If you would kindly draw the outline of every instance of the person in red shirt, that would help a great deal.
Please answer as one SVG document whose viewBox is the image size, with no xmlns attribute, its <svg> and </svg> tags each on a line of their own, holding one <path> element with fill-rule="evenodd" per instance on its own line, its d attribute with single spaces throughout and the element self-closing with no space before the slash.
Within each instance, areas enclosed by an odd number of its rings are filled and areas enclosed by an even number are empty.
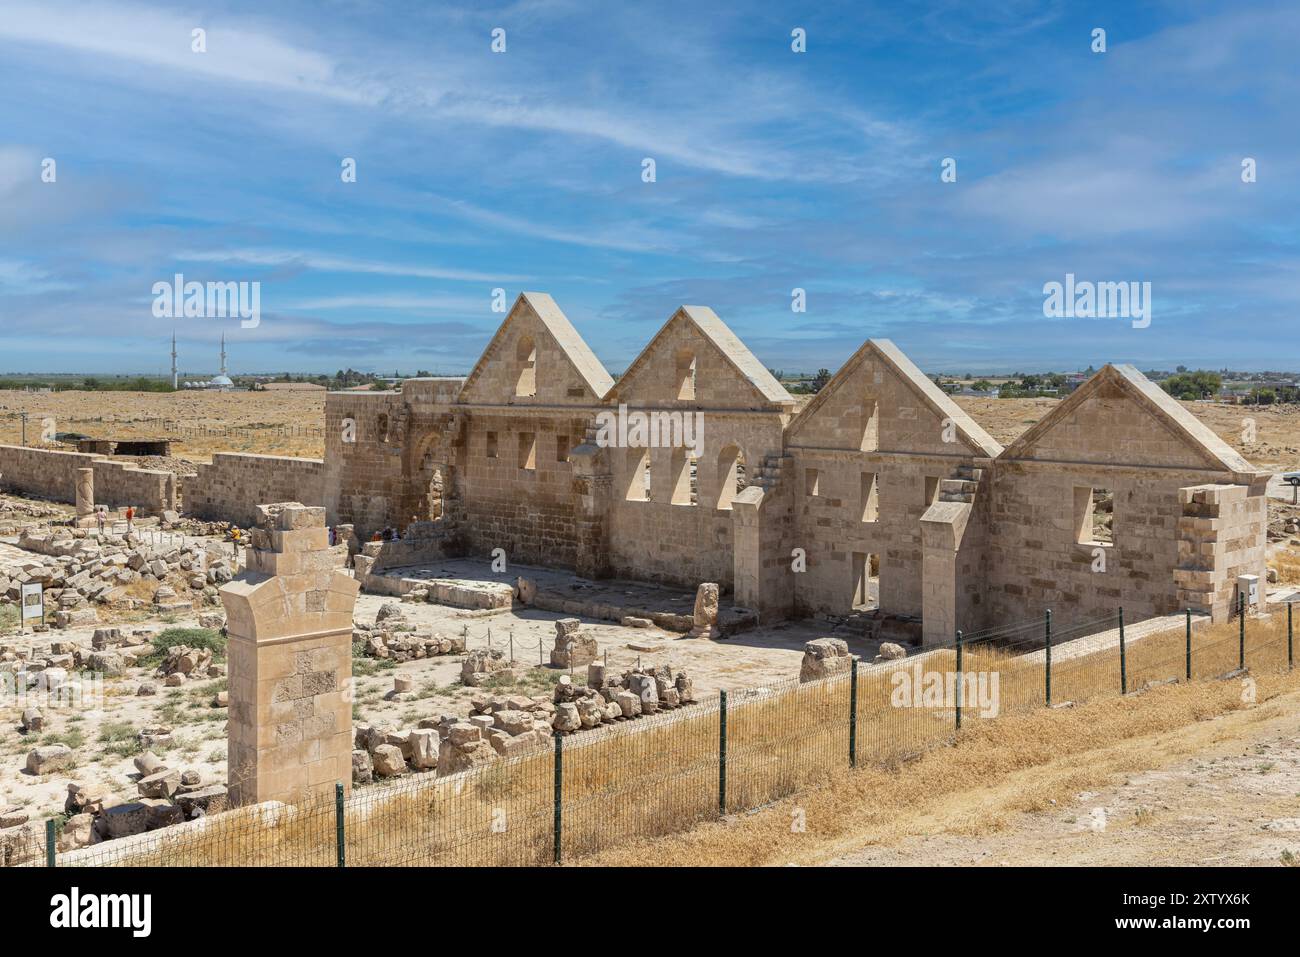
<svg viewBox="0 0 1300 957">
<path fill-rule="evenodd" d="M 129 535 L 132 530 L 132 523 L 134 515 L 134 507 L 128 507 L 125 514 L 128 528 L 127 529 Z"/>
</svg>

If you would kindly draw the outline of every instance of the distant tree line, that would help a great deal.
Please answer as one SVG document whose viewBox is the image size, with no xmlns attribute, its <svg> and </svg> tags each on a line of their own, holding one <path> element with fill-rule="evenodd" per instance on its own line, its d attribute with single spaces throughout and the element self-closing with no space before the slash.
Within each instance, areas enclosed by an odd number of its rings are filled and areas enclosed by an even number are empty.
<svg viewBox="0 0 1300 957">
<path fill-rule="evenodd" d="M 63 378 L 45 381 L 34 379 L 0 379 L 0 390 L 47 389 L 54 391 L 123 391 L 146 392 L 173 392 L 170 380 L 144 376 L 126 378 L 103 378 L 92 376 L 80 377 Z"/>
<path fill-rule="evenodd" d="M 1188 401 L 1217 397 L 1222 388 L 1222 377 L 1217 373 L 1205 370 L 1187 371 L 1180 369 L 1178 373 L 1165 379 L 1161 384 L 1165 391 L 1176 398 Z"/>
</svg>

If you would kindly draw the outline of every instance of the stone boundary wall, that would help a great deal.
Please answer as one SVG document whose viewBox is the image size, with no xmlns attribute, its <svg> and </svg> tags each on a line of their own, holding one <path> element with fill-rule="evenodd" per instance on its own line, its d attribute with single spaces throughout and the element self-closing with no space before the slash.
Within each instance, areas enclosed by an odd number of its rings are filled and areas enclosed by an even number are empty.
<svg viewBox="0 0 1300 957">
<path fill-rule="evenodd" d="M 226 520 L 248 528 L 257 522 L 257 507 L 262 504 L 293 501 L 312 506 L 324 506 L 324 461 L 316 459 L 233 453 L 215 453 L 211 464 L 198 465 L 197 475 L 182 478 L 182 494 L 184 513 L 204 520 Z"/>
<path fill-rule="evenodd" d="M 95 503 L 113 508 L 133 506 L 143 515 L 157 515 L 166 510 L 175 509 L 177 502 L 176 478 L 171 472 L 142 469 L 96 455 L 65 451 L 0 445 L 0 487 L 56 501 L 71 503 L 76 502 L 76 479 L 78 469 L 93 468 Z"/>
</svg>

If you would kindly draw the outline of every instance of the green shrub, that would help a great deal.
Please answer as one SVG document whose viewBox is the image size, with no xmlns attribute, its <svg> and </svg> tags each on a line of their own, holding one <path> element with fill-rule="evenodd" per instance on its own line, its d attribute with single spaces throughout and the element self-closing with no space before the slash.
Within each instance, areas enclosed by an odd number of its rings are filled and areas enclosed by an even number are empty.
<svg viewBox="0 0 1300 957">
<path fill-rule="evenodd" d="M 227 642 L 226 637 L 217 630 L 205 628 L 167 628 L 150 641 L 155 651 L 140 663 L 147 665 L 155 665 L 161 662 L 171 648 L 175 646 L 187 646 L 192 648 L 210 650 L 214 661 L 224 661 Z"/>
</svg>

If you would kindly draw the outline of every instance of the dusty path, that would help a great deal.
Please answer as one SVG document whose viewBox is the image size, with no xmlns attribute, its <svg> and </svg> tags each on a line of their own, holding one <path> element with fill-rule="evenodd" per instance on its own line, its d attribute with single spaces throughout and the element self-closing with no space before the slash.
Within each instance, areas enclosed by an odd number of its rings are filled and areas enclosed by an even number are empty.
<svg viewBox="0 0 1300 957">
<path fill-rule="evenodd" d="M 1102 759 L 1116 760 L 1132 755 L 1153 769 L 1125 775 L 1117 785 L 1077 794 L 1073 800 L 1041 812 L 1018 814 L 997 834 L 969 836 L 946 833 L 907 838 L 893 846 L 872 846 L 826 861 L 834 865 L 872 866 L 1067 865 L 1169 865 L 1206 866 L 1277 865 L 1286 850 L 1300 858 L 1300 695 L 1293 694 L 1283 701 L 1188 726 L 1170 734 L 1121 743 Z M 961 797 L 995 802 L 1007 794 L 1005 785 Z M 954 819 L 941 811 L 934 822 L 941 827 Z"/>
</svg>

